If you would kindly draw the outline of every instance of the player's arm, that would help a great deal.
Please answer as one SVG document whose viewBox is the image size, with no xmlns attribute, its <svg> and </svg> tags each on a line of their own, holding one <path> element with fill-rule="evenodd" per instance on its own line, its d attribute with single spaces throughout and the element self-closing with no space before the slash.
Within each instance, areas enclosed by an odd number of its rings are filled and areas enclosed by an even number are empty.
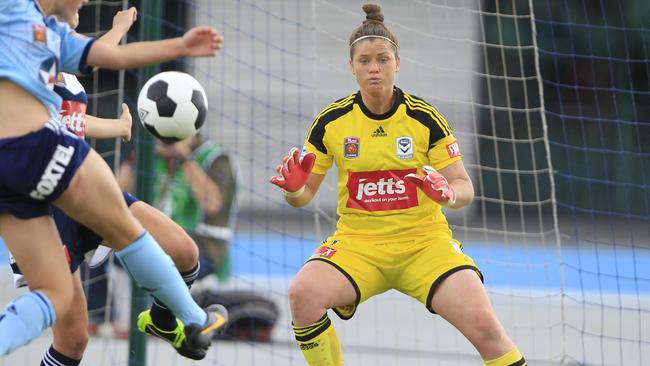
<svg viewBox="0 0 650 366">
<path fill-rule="evenodd" d="M 87 65 L 116 70 L 134 68 L 151 64 L 166 62 L 181 57 L 193 57 L 214 56 L 221 47 L 224 39 L 214 28 L 207 26 L 201 26 L 190 29 L 181 37 L 157 41 L 136 42 L 117 46 L 102 42 L 93 42 L 89 50 L 86 61 Z"/>
<path fill-rule="evenodd" d="M 112 28 L 106 33 L 101 37 L 97 40 L 107 43 L 111 45 L 118 45 L 123 37 L 129 30 L 137 18 L 137 11 L 135 7 L 132 7 L 127 10 L 120 11 L 114 16 L 113 21 Z"/>
<path fill-rule="evenodd" d="M 411 173 L 405 176 L 405 180 L 415 184 L 430 198 L 439 204 L 446 207 L 458 209 L 470 204 L 474 197 L 474 189 L 470 178 L 461 160 L 458 160 L 438 170 L 435 169 L 430 166 L 422 166 L 423 175 L 419 175 Z"/>
<path fill-rule="evenodd" d="M 308 178 L 306 182 L 304 187 L 304 191 L 300 195 L 296 196 L 290 196 L 285 194 L 285 199 L 290 206 L 297 207 L 302 207 L 308 204 L 312 200 L 319 188 L 321 184 L 325 177 L 325 175 L 311 173 Z"/>
<path fill-rule="evenodd" d="M 461 159 L 454 162 L 443 168 L 438 171 L 447 181 L 449 186 L 455 193 L 455 202 L 447 207 L 452 208 L 460 208 L 468 205 L 473 201 L 474 195 L 474 187 Z"/>
<path fill-rule="evenodd" d="M 206 214 L 216 214 L 222 208 L 222 199 L 221 192 L 217 185 L 196 161 L 192 157 L 192 137 L 169 145 L 158 144 L 156 149 L 158 154 L 163 157 L 176 162 L 177 169 L 182 171 L 190 186 L 194 199 Z"/>
<path fill-rule="evenodd" d="M 326 175 L 311 173 L 316 161 L 316 155 L 313 153 L 306 153 L 301 159 L 299 149 L 294 147 L 283 158 L 282 163 L 277 166 L 276 170 L 279 175 L 271 177 L 270 182 L 282 189 L 286 200 L 291 206 L 298 207 L 302 207 L 309 203 L 316 193 L 325 176 Z"/>
<path fill-rule="evenodd" d="M 188 181 L 189 181 L 193 196 L 206 214 L 215 214 L 222 208 L 222 198 L 221 193 L 214 181 L 210 178 L 198 163 L 192 159 L 188 159 L 180 166 L 183 172 Z"/>
<path fill-rule="evenodd" d="M 107 138 L 120 138 L 126 142 L 130 141 L 131 137 L 132 118 L 128 106 L 124 103 L 122 103 L 122 115 L 117 119 L 109 119 L 101 118 L 89 115 L 86 115 L 85 126 L 87 137 L 100 139 Z"/>
</svg>

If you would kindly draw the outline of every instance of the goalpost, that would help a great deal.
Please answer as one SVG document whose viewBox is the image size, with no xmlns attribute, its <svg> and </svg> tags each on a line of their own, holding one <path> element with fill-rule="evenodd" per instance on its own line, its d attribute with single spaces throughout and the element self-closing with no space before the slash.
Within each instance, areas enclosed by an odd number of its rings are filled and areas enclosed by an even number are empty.
<svg viewBox="0 0 650 366">
<path fill-rule="evenodd" d="M 434 105 L 450 123 L 477 191 L 474 203 L 465 209 L 447 212 L 454 234 L 484 273 L 486 289 L 507 332 L 531 364 L 643 365 L 650 362 L 650 178 L 650 77 L 647 16 L 650 6 L 639 0 L 585 4 L 581 1 L 523 0 L 387 0 L 381 2 L 386 24 L 400 39 L 401 69 L 395 84 Z M 300 145 L 313 118 L 325 105 L 358 89 L 349 69 L 347 40 L 351 31 L 363 21 L 362 2 L 335 0 L 187 0 L 177 6 L 185 25 L 174 24 L 164 11 L 160 18 L 141 10 L 138 22 L 149 21 L 159 25 L 163 34 L 178 34 L 195 23 L 215 26 L 226 39 L 217 58 L 187 61 L 182 67 L 202 83 L 210 103 L 204 133 L 231 151 L 238 164 L 239 185 L 237 227 L 230 249 L 232 272 L 227 282 L 207 281 L 197 287 L 252 290 L 276 302 L 281 313 L 270 343 L 217 341 L 203 365 L 305 365 L 291 333 L 287 290 L 293 274 L 335 226 L 336 182 L 329 173 L 315 201 L 302 210 L 290 208 L 269 180 L 279 159 L 292 147 Z M 361 305 L 353 319 L 343 322 L 331 316 L 341 339 L 346 365 L 480 365 L 480 357 L 459 332 L 411 298 L 389 291 Z M 122 89 L 134 112 L 135 74 L 126 72 L 126 83 L 109 85 L 104 79 L 83 80 L 91 97 L 91 113 L 118 111 L 117 94 Z M 129 359 L 125 340 L 93 337 L 85 358 L 89 365 L 122 365 Z M 147 338 L 146 365 L 185 365 L 167 344 Z M 49 340 L 47 335 L 0 361 L 0 365 L 35 364 Z M 91 1 L 102 30 L 123 1 Z M 110 297 L 123 316 L 129 300 L 119 287 Z M 0 282 L 0 296 L 7 300 L 16 294 L 7 280 Z M 102 147 L 109 159 L 121 153 L 114 145 Z M 113 95 L 106 103 L 97 98 Z M 136 41 L 137 31 L 127 41 Z"/>
</svg>

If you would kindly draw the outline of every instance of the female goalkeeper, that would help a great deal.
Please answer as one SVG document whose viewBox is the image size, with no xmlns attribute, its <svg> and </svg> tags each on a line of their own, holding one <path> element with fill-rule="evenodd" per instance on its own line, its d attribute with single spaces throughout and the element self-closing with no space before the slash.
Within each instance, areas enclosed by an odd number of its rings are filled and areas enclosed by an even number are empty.
<svg viewBox="0 0 650 366">
<path fill-rule="evenodd" d="M 289 296 L 295 337 L 309 365 L 342 365 L 341 346 L 326 311 L 331 308 L 341 319 L 351 319 L 359 303 L 393 288 L 420 301 L 432 313 L 437 313 L 458 329 L 476 348 L 487 365 L 525 365 L 526 361 L 505 332 L 492 307 L 482 283 L 482 275 L 472 259 L 462 252 L 462 245 L 454 239 L 441 208 L 457 209 L 467 205 L 473 200 L 473 186 L 462 162 L 459 146 L 446 120 L 427 102 L 396 87 L 394 81 L 400 66 L 397 37 L 384 25 L 380 6 L 367 4 L 363 6 L 367 19 L 349 36 L 350 65 L 360 90 L 327 106 L 315 119 L 307 134 L 302 155 L 294 148 L 278 167 L 278 175 L 271 178 L 271 182 L 283 189 L 286 200 L 291 206 L 302 207 L 314 197 L 328 169 L 335 163 L 338 168 L 338 220 L 336 232 L 324 241 L 303 266 L 290 285 Z"/>
</svg>

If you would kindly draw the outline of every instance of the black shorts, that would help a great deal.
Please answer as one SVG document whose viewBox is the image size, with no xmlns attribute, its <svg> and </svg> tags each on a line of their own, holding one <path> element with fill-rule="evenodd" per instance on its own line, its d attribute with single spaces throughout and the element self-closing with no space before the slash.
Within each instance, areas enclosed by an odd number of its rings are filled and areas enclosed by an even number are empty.
<svg viewBox="0 0 650 366">
<path fill-rule="evenodd" d="M 65 246 L 70 258 L 70 270 L 73 274 L 85 259 L 84 255 L 88 252 L 95 249 L 103 242 L 103 238 L 87 227 L 77 222 L 55 206 L 52 210 L 52 214 L 64 246 Z M 123 192 L 123 195 L 128 207 L 139 200 L 127 192 Z"/>
</svg>

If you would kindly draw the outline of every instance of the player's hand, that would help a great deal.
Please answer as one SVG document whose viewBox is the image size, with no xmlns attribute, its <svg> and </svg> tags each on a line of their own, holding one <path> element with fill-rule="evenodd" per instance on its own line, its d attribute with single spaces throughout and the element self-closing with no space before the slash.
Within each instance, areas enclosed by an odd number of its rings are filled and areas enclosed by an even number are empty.
<svg viewBox="0 0 650 366">
<path fill-rule="evenodd" d="M 429 166 L 423 166 L 422 170 L 426 174 L 422 176 L 412 173 L 407 174 L 404 178 L 404 180 L 415 184 L 430 198 L 434 201 L 443 206 L 448 207 L 454 204 L 456 200 L 456 196 L 455 192 L 448 182 L 447 179 L 433 168 Z"/>
<path fill-rule="evenodd" d="M 214 56 L 219 49 L 221 49 L 223 42 L 223 38 L 216 29 L 208 26 L 201 26 L 190 29 L 182 36 L 184 50 L 183 55 L 193 57 L 208 56 Z"/>
<path fill-rule="evenodd" d="M 284 156 L 282 163 L 277 166 L 276 170 L 279 175 L 271 177 L 270 182 L 284 190 L 286 195 L 297 195 L 301 194 L 314 165 L 316 157 L 315 153 L 308 153 L 300 160 L 300 152 L 298 148 L 294 147 L 289 151 L 288 155 Z"/>
<path fill-rule="evenodd" d="M 120 11 L 114 16 L 112 28 L 119 30 L 126 34 L 137 19 L 137 9 L 134 7 L 128 8 L 130 9 Z"/>
<path fill-rule="evenodd" d="M 132 135 L 132 117 L 128 106 L 126 103 L 122 103 L 122 113 L 119 119 L 123 131 L 120 137 L 123 142 L 130 142 Z"/>
</svg>

